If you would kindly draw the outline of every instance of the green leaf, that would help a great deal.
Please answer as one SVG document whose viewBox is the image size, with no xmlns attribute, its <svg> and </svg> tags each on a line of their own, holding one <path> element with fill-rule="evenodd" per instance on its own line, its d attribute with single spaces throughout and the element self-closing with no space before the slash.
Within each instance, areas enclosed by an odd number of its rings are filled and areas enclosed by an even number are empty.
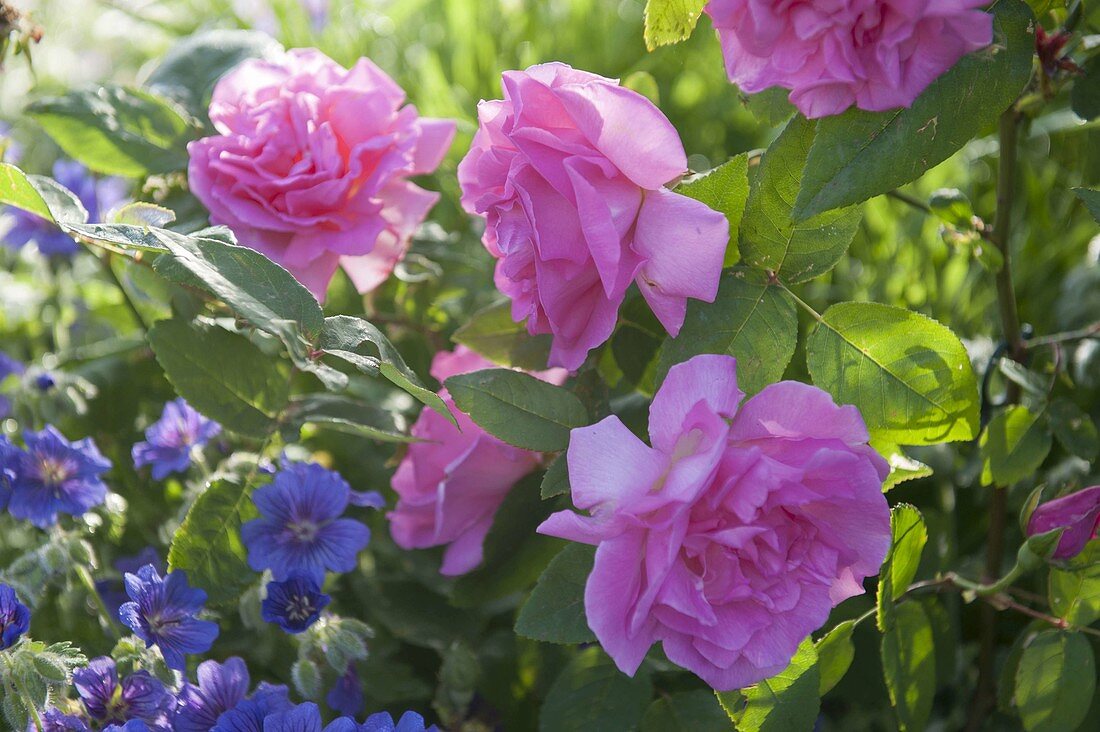
<svg viewBox="0 0 1100 732">
<path fill-rule="evenodd" d="M 144 252 L 162 254 L 167 251 L 154 234 L 148 227 L 129 224 L 66 224 L 63 229 L 71 235 L 86 240 L 107 245 L 109 249 L 120 250 L 125 253 Z"/>
<path fill-rule="evenodd" d="M 762 274 L 743 269 L 736 269 L 722 276 L 717 297 L 711 304 L 690 300 L 685 322 L 678 337 L 666 341 L 659 355 L 657 372 L 659 382 L 673 365 L 705 353 L 733 355 L 737 360 L 738 386 L 750 396 L 770 384 L 780 380 L 795 351 L 798 333 L 797 315 L 794 303 L 780 287 L 769 284 Z"/>
<path fill-rule="evenodd" d="M 931 712 L 936 683 L 935 671 L 936 667 L 933 631 L 926 612 L 920 604 L 915 602 L 906 602 L 897 606 L 894 611 L 894 623 L 884 633 L 881 645 L 881 651 L 884 675 L 891 703 L 895 710 L 901 730 L 918 731 L 925 728 Z"/>
<path fill-rule="evenodd" d="M 831 269 L 845 253 L 860 225 L 862 208 L 853 207 L 827 212 L 797 223 L 792 217 L 792 203 L 801 188 L 803 173 L 815 136 L 815 123 L 796 115 L 764 154 L 747 200 L 739 235 L 741 257 L 747 264 L 773 272 L 787 284 L 809 280 Z"/>
<path fill-rule="evenodd" d="M 884 482 L 883 492 L 887 492 L 897 485 L 901 483 L 926 477 L 933 475 L 933 469 L 929 466 L 906 455 L 902 449 L 896 444 L 878 439 L 872 439 L 871 444 L 887 461 L 890 467 L 890 472 Z"/>
<path fill-rule="evenodd" d="M 247 552 L 240 539 L 241 511 L 248 503 L 253 488 L 244 481 L 221 479 L 210 484 L 193 503 L 180 527 L 174 534 L 168 557 L 171 570 L 186 570 L 191 585 L 206 590 L 211 603 L 218 604 L 233 601 L 257 578 L 246 562 Z"/>
<path fill-rule="evenodd" d="M 989 48 L 970 54 L 929 85 L 910 106 L 883 112 L 868 112 L 853 108 L 846 113 L 821 119 L 792 215 L 802 221 L 822 212 L 860 202 L 910 182 L 963 147 L 984 128 L 993 124 L 1004 110 L 1014 103 L 1031 76 L 1034 50 L 1034 20 L 1028 7 L 1018 0 L 999 0 L 994 7 L 994 43 Z"/>
<path fill-rule="evenodd" d="M 807 364 L 813 383 L 829 392 L 838 402 L 856 405 L 875 437 L 905 445 L 933 444 L 974 439 L 979 425 L 977 382 L 964 346 L 947 327 L 916 312 L 880 304 L 850 302 L 833 305 L 824 314 L 807 341 Z"/>
<path fill-rule="evenodd" d="M 812 639 L 808 638 L 802 642 L 788 667 L 778 674 L 743 690 L 745 705 L 736 722 L 738 732 L 783 732 L 812 729 L 818 716 L 820 704 L 820 678 L 817 662 L 817 656 Z"/>
<path fill-rule="evenodd" d="M 584 609 L 584 592 L 588 576 L 593 568 L 595 548 L 587 545 L 570 543 L 553 559 L 540 577 L 536 586 L 520 611 L 515 626 L 515 632 L 525 637 L 546 642 L 568 644 L 594 642 L 596 638 L 588 626 Z"/>
<path fill-rule="evenodd" d="M 996 414 L 983 431 L 979 443 L 982 460 L 981 478 L 983 485 L 1007 486 L 1034 475 L 1051 449 L 1053 438 L 1049 420 L 1044 413 L 1035 413 L 1022 405 L 1011 405 Z"/>
<path fill-rule="evenodd" d="M 409 443 L 417 440 L 399 430 L 392 415 L 372 405 L 340 395 L 317 393 L 294 398 L 290 403 L 287 412 L 287 418 L 290 423 L 299 425 L 308 423 L 354 435 L 362 436 L 386 442 L 396 442 Z"/>
<path fill-rule="evenodd" d="M 652 394 L 654 387 L 654 377 L 658 353 L 666 337 L 664 329 L 642 296 L 629 298 L 620 309 L 618 325 L 610 341 L 610 348 L 616 364 L 626 381 L 622 386 L 631 385 L 644 394 Z"/>
<path fill-rule="evenodd" d="M 1038 634 L 1024 650 L 1017 669 L 1015 700 L 1024 729 L 1030 732 L 1063 732 L 1077 729 L 1087 715 L 1096 687 L 1096 672 L 1094 655 L 1090 644 L 1083 634 L 1052 630 L 1047 630 Z"/>
<path fill-rule="evenodd" d="M 550 464 L 543 478 L 540 491 L 543 500 L 570 493 L 570 487 L 566 453 L 562 451 Z"/>
<path fill-rule="evenodd" d="M 156 323 L 149 333 L 149 340 L 157 359 L 176 391 L 202 413 L 230 430 L 244 435 L 262 438 L 271 433 L 288 401 L 289 391 L 288 380 L 276 362 L 243 337 L 215 327 L 195 326 L 181 320 L 166 320 Z"/>
<path fill-rule="evenodd" d="M 280 337 L 286 332 L 283 325 L 287 320 L 296 323 L 306 337 L 312 340 L 319 335 L 324 325 L 324 313 L 314 296 L 286 270 L 253 249 L 231 245 L 212 239 L 195 238 L 165 230 L 154 230 L 154 235 L 172 255 L 172 259 L 201 281 L 204 286 L 234 309 L 236 313 L 256 327 Z M 155 264 L 157 271 L 163 273 L 163 269 Z"/>
<path fill-rule="evenodd" d="M 559 675 L 547 693 L 539 718 L 539 729 L 543 732 L 590 732 L 594 730 L 635 729 L 640 723 L 652 694 L 652 684 L 645 672 L 639 672 L 633 679 L 620 672 L 601 649 L 592 646 L 578 653 Z"/>
<path fill-rule="evenodd" d="M 460 578 L 454 588 L 453 601 L 460 607 L 473 607 L 527 589 L 537 580 L 548 564 L 563 549 L 564 541 L 538 534 L 534 531 L 550 513 L 552 506 L 542 501 L 539 492 L 542 475 L 534 472 L 522 480 L 511 489 L 496 513 L 484 543 L 484 559 L 476 569 Z"/>
<path fill-rule="evenodd" d="M 1100 190 L 1083 188 L 1074 188 L 1073 191 L 1084 204 L 1094 219 L 1100 222 Z"/>
<path fill-rule="evenodd" d="M 1060 567 L 1052 567 L 1049 576 L 1048 595 L 1052 612 L 1074 626 L 1088 626 L 1100 618 L 1100 541 L 1094 540 L 1089 542 L 1081 553 Z"/>
<path fill-rule="evenodd" d="M 26 113 L 38 121 L 65 153 L 97 173 L 134 177 L 174 172 L 186 168 L 188 160 L 185 144 L 194 137 L 195 128 L 168 100 L 151 92 L 115 85 L 71 91 L 64 96 L 44 99 L 28 105 Z"/>
<path fill-rule="evenodd" d="M 915 577 L 923 549 L 928 539 L 927 529 L 920 513 L 914 506 L 907 504 L 900 504 L 891 510 L 891 548 L 881 570 L 878 591 L 878 623 L 880 630 L 888 631 L 894 619 L 893 602 L 902 596 Z"/>
<path fill-rule="evenodd" d="M 652 51 L 659 46 L 677 43 L 689 37 L 697 24 L 707 0 L 647 0 L 645 10 L 644 35 L 647 49 Z"/>
<path fill-rule="evenodd" d="M 148 88 L 181 104 L 195 116 L 205 118 L 209 100 L 215 85 L 221 76 L 247 58 L 265 56 L 280 50 L 280 45 L 264 32 L 240 30 L 212 30 L 185 37 L 169 50 L 147 79 L 146 84 Z"/>
<path fill-rule="evenodd" d="M 445 384 L 457 407 L 471 417 L 475 423 L 497 438 L 517 447 L 544 452 L 562 451 L 568 446 L 570 430 L 589 424 L 587 411 L 579 399 L 566 389 L 542 381 L 525 373 L 504 369 L 489 369 L 450 377 Z"/>
<path fill-rule="evenodd" d="M 729 719 L 711 691 L 700 690 L 676 693 L 659 698 L 650 705 L 641 722 L 641 732 L 726 732 L 729 728 Z"/>
<path fill-rule="evenodd" d="M 740 227 L 749 193 L 748 172 L 748 154 L 744 153 L 707 172 L 681 182 L 676 188 L 676 192 L 702 202 L 712 209 L 725 215 L 729 223 L 729 231 L 733 242 Z M 724 266 L 732 266 L 740 258 L 737 246 L 727 246 Z"/>
<path fill-rule="evenodd" d="M 847 620 L 838 624 L 815 644 L 820 679 L 819 695 L 823 696 L 835 687 L 848 671 L 855 656 L 855 648 L 852 637 L 855 626 L 854 620 Z"/>
<path fill-rule="evenodd" d="M 956 188 L 942 188 L 936 190 L 930 195 L 928 203 L 932 213 L 944 223 L 956 229 L 966 231 L 974 228 L 974 212 L 969 198 Z"/>
<path fill-rule="evenodd" d="M 1070 100 L 1072 109 L 1078 116 L 1087 121 L 1100 117 L 1100 55 L 1095 55 L 1084 63 L 1082 68 L 1083 74 L 1075 78 L 1070 93 Z"/>
<path fill-rule="evenodd" d="M 511 316 L 511 306 L 509 302 L 501 302 L 487 307 L 477 312 L 453 334 L 452 341 L 465 345 L 490 360 L 500 365 L 528 370 L 541 370 L 546 368 L 551 338 L 549 334 L 533 336 L 528 333 L 524 323 L 516 323 Z"/>
<path fill-rule="evenodd" d="M 28 175 L 14 165 L 0 162 L 0 202 L 36 215 L 50 222 L 62 224 L 82 224 L 88 219 L 88 213 L 76 195 L 51 179 L 43 176 Z"/>
<path fill-rule="evenodd" d="M 139 201 L 129 203 L 123 206 L 110 216 L 111 223 L 129 225 L 145 228 L 155 227 L 162 228 L 174 222 L 176 217 L 175 213 L 170 209 L 152 203 Z"/>
<path fill-rule="evenodd" d="M 362 372 L 372 375 L 381 375 L 389 381 L 457 425 L 456 420 L 438 394 L 427 389 L 385 335 L 368 321 L 350 316 L 341 315 L 325 318 L 319 347 L 326 353 L 351 363 Z"/>
<path fill-rule="evenodd" d="M 1100 452 L 1100 434 L 1093 419 L 1073 402 L 1065 398 L 1059 398 L 1050 403 L 1049 414 L 1055 437 L 1066 451 L 1084 460 L 1093 461 Z"/>
</svg>

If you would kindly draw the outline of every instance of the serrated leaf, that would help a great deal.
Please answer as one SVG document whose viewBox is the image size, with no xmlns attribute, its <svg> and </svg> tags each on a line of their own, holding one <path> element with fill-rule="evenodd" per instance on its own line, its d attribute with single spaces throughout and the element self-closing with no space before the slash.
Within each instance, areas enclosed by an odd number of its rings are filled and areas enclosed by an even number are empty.
<svg viewBox="0 0 1100 732">
<path fill-rule="evenodd" d="M 452 341 L 466 346 L 499 365 L 530 370 L 541 370 L 546 368 L 551 338 L 548 334 L 533 336 L 528 333 L 524 323 L 517 323 L 511 318 L 511 303 L 501 302 L 487 307 L 477 312 L 453 334 Z"/>
<path fill-rule="evenodd" d="M 96 172 L 108 175 L 139 177 L 183 170 L 187 165 L 186 143 L 198 132 L 169 101 L 152 92 L 116 85 L 73 90 L 64 96 L 43 99 L 28 105 L 26 113 L 40 123 L 66 154 Z"/>
<path fill-rule="evenodd" d="M 541 500 L 539 493 L 541 474 L 535 473 L 523 479 L 510 490 L 494 516 L 492 525 L 484 541 L 483 561 L 476 569 L 460 578 L 454 587 L 453 600 L 460 607 L 472 607 L 527 589 L 537 580 L 548 564 L 563 548 L 564 542 L 555 538 L 538 534 L 534 531 L 550 513 L 552 507 Z"/>
<path fill-rule="evenodd" d="M 50 222 L 62 224 L 83 224 L 88 219 L 88 214 L 78 197 L 50 178 L 27 174 L 17 167 L 8 163 L 0 162 L 0 202 L 31 213 Z"/>
<path fill-rule="evenodd" d="M 653 702 L 646 711 L 641 723 L 641 732 L 726 732 L 729 728 L 729 719 L 712 692 L 701 690 L 676 693 L 662 697 Z"/>
<path fill-rule="evenodd" d="M 1083 634 L 1052 630 L 1047 630 L 1038 634 L 1024 649 L 1016 674 L 1015 702 L 1025 730 L 1029 732 L 1063 732 L 1077 729 L 1087 715 L 1096 687 L 1096 674 L 1094 654 L 1088 641 Z"/>
<path fill-rule="evenodd" d="M 784 283 L 797 283 L 812 279 L 832 268 L 844 254 L 858 229 L 862 216 L 861 207 L 852 207 L 828 212 L 797 222 L 792 217 L 792 204 L 802 185 L 803 172 L 815 137 L 815 123 L 798 116 L 792 118 L 778 138 L 772 143 L 764 154 L 747 200 L 739 234 L 740 255 L 746 264 L 775 273 Z"/>
<path fill-rule="evenodd" d="M 452 376 L 444 384 L 458 408 L 469 415 L 474 422 L 491 434 L 509 444 L 526 449 L 544 452 L 555 452 L 563 450 L 568 446 L 570 430 L 588 424 L 589 419 L 586 408 L 573 393 L 524 373 L 505 369 L 490 369 Z"/>
<path fill-rule="evenodd" d="M 931 713 L 936 683 L 936 672 L 934 637 L 930 622 L 922 606 L 915 602 L 906 602 L 897 606 L 894 611 L 894 622 L 883 634 L 881 648 L 884 675 L 891 703 L 895 710 L 901 730 L 915 732 L 924 729 Z"/>
<path fill-rule="evenodd" d="M 1051 449 L 1053 438 L 1049 420 L 1045 414 L 1033 412 L 1023 405 L 1011 405 L 996 414 L 983 431 L 979 443 L 982 460 L 981 478 L 983 485 L 1007 486 L 1034 475 Z"/>
<path fill-rule="evenodd" d="M 341 395 L 319 393 L 304 395 L 291 400 L 287 413 L 287 420 L 293 424 L 312 424 L 346 433 L 387 442 L 416 442 L 415 438 L 400 431 L 392 415 L 372 405 Z"/>
<path fill-rule="evenodd" d="M 570 493 L 570 487 L 566 453 L 562 451 L 550 464 L 544 475 L 540 488 L 541 498 L 545 500 Z"/>
<path fill-rule="evenodd" d="M 794 218 L 802 220 L 836 208 L 860 202 L 910 182 L 963 147 L 984 128 L 993 124 L 1003 111 L 1013 104 L 1031 76 L 1035 40 L 1034 20 L 1028 7 L 1018 0 L 999 0 L 994 7 L 994 44 L 969 55 L 929 85 L 910 106 L 883 112 L 868 112 L 856 109 L 820 120 L 814 144 L 805 165 L 806 172 L 794 206 Z"/>
<path fill-rule="evenodd" d="M 845 675 L 850 667 L 855 655 L 855 648 L 852 637 L 855 626 L 854 620 L 847 620 L 838 624 L 814 645 L 818 659 L 819 679 L 819 695 L 823 696 L 833 689 Z"/>
<path fill-rule="evenodd" d="M 743 690 L 745 705 L 736 722 L 738 732 L 782 732 L 812 729 L 818 716 L 820 705 L 820 679 L 815 648 L 811 638 L 807 638 L 801 644 L 787 669 L 772 677 Z"/>
<path fill-rule="evenodd" d="M 274 430 L 278 419 L 288 402 L 289 390 L 287 377 L 281 372 L 279 365 L 245 338 L 216 327 L 201 327 L 177 320 L 164 320 L 155 324 L 149 333 L 149 340 L 158 361 L 178 393 L 204 415 L 221 423 L 225 428 L 244 435 L 263 438 Z"/>
<path fill-rule="evenodd" d="M 734 243 L 741 223 L 749 193 L 748 170 L 748 154 L 744 153 L 711 170 L 682 182 L 675 188 L 676 192 L 699 201 L 716 211 L 724 214 L 728 220 L 731 237 L 730 244 Z M 731 266 L 739 260 L 738 247 L 727 245 L 724 266 Z"/>
<path fill-rule="evenodd" d="M 807 341 L 807 365 L 814 384 L 828 391 L 839 403 L 856 405 L 874 436 L 903 445 L 933 444 L 974 439 L 979 425 L 977 381 L 964 346 L 947 327 L 916 312 L 880 304 L 850 302 L 833 305 L 824 314 Z"/>
<path fill-rule="evenodd" d="M 515 626 L 516 633 L 525 637 L 546 642 L 570 644 L 592 642 L 596 640 L 587 623 L 584 608 L 584 593 L 587 579 L 593 568 L 595 551 L 594 547 L 571 542 L 553 559 L 540 577 L 530 596 L 519 612 Z"/>
<path fill-rule="evenodd" d="M 736 269 L 722 276 L 717 297 L 713 303 L 689 302 L 685 322 L 678 336 L 665 342 L 659 355 L 657 371 L 659 383 L 673 365 L 705 353 L 732 355 L 737 359 L 738 386 L 748 395 L 755 394 L 769 384 L 780 380 L 795 351 L 798 333 L 797 316 L 794 303 L 780 287 L 768 284 L 763 275 L 743 269 Z"/>
<path fill-rule="evenodd" d="M 696 26 L 707 0 L 647 0 L 644 15 L 644 35 L 647 48 L 650 52 L 659 46 L 677 43 L 689 37 Z"/>
<path fill-rule="evenodd" d="M 167 251 L 154 234 L 148 227 L 128 224 L 67 224 L 63 226 L 65 231 L 74 237 L 97 243 L 111 245 L 107 248 L 119 249 L 126 253 L 145 252 L 161 254 Z"/>
<path fill-rule="evenodd" d="M 1052 612 L 1074 626 L 1088 626 L 1100 618 L 1100 540 L 1094 540 L 1088 543 L 1081 553 L 1061 566 L 1051 568 L 1048 583 L 1048 595 Z"/>
<path fill-rule="evenodd" d="M 878 439 L 872 439 L 871 444 L 887 461 L 890 467 L 890 472 L 884 482 L 883 487 L 883 492 L 887 492 L 897 485 L 901 483 L 926 477 L 933 475 L 933 468 L 909 456 L 896 444 Z"/>
<path fill-rule="evenodd" d="M 539 728 L 541 732 L 590 732 L 594 730 L 635 729 L 640 723 L 652 694 L 652 685 L 647 675 L 641 670 L 633 679 L 619 671 L 600 648 L 592 647 L 579 652 L 559 675 L 549 690 L 540 711 Z"/>
<path fill-rule="evenodd" d="M 893 603 L 902 596 L 915 577 L 923 549 L 928 539 L 927 529 L 920 513 L 914 506 L 907 504 L 900 504 L 891 510 L 891 548 L 881 569 L 877 602 L 877 619 L 880 630 L 888 631 L 894 620 L 894 610 Z"/>
<path fill-rule="evenodd" d="M 256 578 L 246 562 L 247 553 L 240 539 L 241 511 L 252 494 L 252 487 L 243 480 L 220 479 L 210 484 L 193 503 L 180 527 L 173 536 L 168 558 L 171 570 L 186 570 L 191 585 L 205 590 L 211 603 L 218 604 L 235 600 Z"/>
</svg>

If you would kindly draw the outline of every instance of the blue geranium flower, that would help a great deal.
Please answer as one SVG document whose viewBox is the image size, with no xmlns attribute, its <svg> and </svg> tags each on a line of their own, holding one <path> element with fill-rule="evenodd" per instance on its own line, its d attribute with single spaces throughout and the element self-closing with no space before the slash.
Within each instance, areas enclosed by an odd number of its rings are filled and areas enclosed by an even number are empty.
<svg viewBox="0 0 1100 732">
<path fill-rule="evenodd" d="M 201 663 L 197 670 L 198 685 L 185 684 L 178 695 L 180 704 L 175 717 L 175 732 L 209 732 L 224 712 L 234 708 L 247 697 L 251 678 L 245 662 L 240 657 L 231 657 L 221 664 L 211 660 Z"/>
<path fill-rule="evenodd" d="M 294 705 L 289 700 L 288 689 L 284 686 L 261 683 L 251 697 L 242 701 L 233 708 L 221 714 L 211 732 L 263 732 L 265 719 L 271 715 L 292 709 Z"/>
<path fill-rule="evenodd" d="M 330 603 L 332 597 L 321 592 L 320 586 L 314 579 L 298 575 L 292 575 L 288 580 L 280 582 L 276 581 L 268 583 L 266 589 L 266 597 L 261 605 L 262 617 L 266 622 L 278 624 L 285 632 L 293 634 L 301 633 L 311 626 L 320 616 L 321 611 Z"/>
<path fill-rule="evenodd" d="M 136 555 L 120 557 L 113 563 L 114 569 L 122 575 L 129 573 L 135 573 L 143 566 L 151 563 L 162 575 L 166 570 L 166 564 L 161 558 L 159 553 L 154 547 L 146 546 Z M 129 600 L 124 585 L 121 579 L 110 578 L 97 581 L 95 586 L 103 602 L 113 617 L 117 617 L 121 606 Z"/>
<path fill-rule="evenodd" d="M 425 728 L 425 719 L 416 712 L 408 711 L 401 716 L 399 721 L 395 724 L 391 715 L 386 712 L 378 712 L 368 717 L 365 722 L 356 728 L 354 732 L 438 732 L 438 728 L 434 725 Z"/>
<path fill-rule="evenodd" d="M 111 462 L 102 456 L 91 438 L 69 442 L 52 425 L 39 432 L 28 432 L 24 434 L 25 450 L 17 453 L 14 462 L 14 476 L 11 482 L 12 488 L 8 510 L 14 517 L 26 520 L 40 528 L 46 528 L 56 523 L 59 512 L 79 516 L 105 501 L 107 488 L 99 476 L 111 468 Z"/>
<path fill-rule="evenodd" d="M 13 646 L 24 633 L 28 630 L 30 621 L 30 610 L 20 602 L 14 590 L 6 584 L 0 584 L 0 652 Z"/>
<path fill-rule="evenodd" d="M 144 721 L 134 719 L 122 724 L 111 724 L 104 728 L 102 732 L 153 732 L 150 728 Z"/>
<path fill-rule="evenodd" d="M 147 465 L 152 466 L 152 475 L 155 480 L 162 480 L 172 473 L 183 473 L 189 468 L 193 449 L 204 445 L 221 431 L 220 425 L 204 417 L 181 398 L 165 404 L 161 418 L 145 431 L 146 440 L 133 446 L 132 453 L 135 469 Z"/>
<path fill-rule="evenodd" d="M 139 671 L 128 676 L 120 682 L 115 661 L 107 656 L 92 659 L 85 668 L 78 669 L 73 672 L 73 684 L 89 717 L 102 725 L 113 723 L 121 724 L 133 720 L 139 720 L 158 730 L 172 730 L 171 715 L 176 703 L 175 697 L 167 690 L 161 682 L 147 672 Z"/>
<path fill-rule="evenodd" d="M 15 461 L 20 451 L 4 436 L 0 434 L 0 512 L 7 508 L 10 497 L 15 476 Z"/>
<path fill-rule="evenodd" d="M 76 194 L 88 212 L 90 222 L 100 222 L 105 214 L 125 199 L 127 185 L 124 180 L 116 178 L 95 179 L 81 164 L 67 160 L 57 160 L 53 168 L 53 176 L 56 181 Z M 31 241 L 35 242 L 40 252 L 46 255 L 70 256 L 79 250 L 77 243 L 54 224 L 34 214 L 10 207 L 8 211 L 15 221 L 3 239 L 3 243 L 14 249 L 21 248 Z"/>
<path fill-rule="evenodd" d="M 362 712 L 365 700 L 359 675 L 354 663 L 349 663 L 346 671 L 337 681 L 326 697 L 326 702 L 330 708 L 342 715 L 352 717 Z"/>
<path fill-rule="evenodd" d="M 77 716 L 66 714 L 55 708 L 51 707 L 45 710 L 41 716 L 42 726 L 42 732 L 91 732 L 90 728 L 84 720 Z M 27 732 L 38 732 L 33 720 L 28 721 Z"/>
<path fill-rule="evenodd" d="M 323 582 L 325 571 L 346 572 L 355 569 L 358 553 L 369 543 L 370 531 L 361 521 L 341 517 L 348 506 L 351 490 L 348 484 L 336 473 L 312 463 L 292 463 L 285 465 L 275 476 L 273 482 L 256 490 L 253 495 L 253 500 L 262 517 L 243 524 L 241 532 L 242 538 L 248 549 L 249 566 L 258 571 L 271 568 L 276 580 L 283 581 L 294 575 L 311 578 L 319 585 Z"/>
<path fill-rule="evenodd" d="M 218 624 L 195 617 L 202 611 L 207 595 L 203 590 L 189 587 L 185 571 L 169 572 L 163 579 L 152 565 L 145 565 L 135 574 L 126 574 L 124 578 L 127 592 L 131 600 L 120 607 L 119 618 L 149 647 L 155 645 L 159 648 L 168 666 L 181 671 L 185 668 L 185 655 L 208 651 L 219 634 Z"/>
</svg>

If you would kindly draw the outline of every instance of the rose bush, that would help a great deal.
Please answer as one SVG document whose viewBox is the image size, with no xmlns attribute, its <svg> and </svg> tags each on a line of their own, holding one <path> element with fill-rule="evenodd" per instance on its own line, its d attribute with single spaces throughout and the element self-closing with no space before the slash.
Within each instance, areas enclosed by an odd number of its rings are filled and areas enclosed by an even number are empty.
<svg viewBox="0 0 1100 732">
<path fill-rule="evenodd" d="M 1100 17 L 1085 3 L 931 1 L 573 0 L 542 4 L 448 0 L 168 1 L 154 4 L 40 3 L 33 15 L 2 1 L 0 126 L 0 549 L 0 728 L 24 732 L 424 732 L 432 730 L 1090 730 L 1095 728 L 1100 436 L 1100 170 L 1095 161 Z"/>
</svg>

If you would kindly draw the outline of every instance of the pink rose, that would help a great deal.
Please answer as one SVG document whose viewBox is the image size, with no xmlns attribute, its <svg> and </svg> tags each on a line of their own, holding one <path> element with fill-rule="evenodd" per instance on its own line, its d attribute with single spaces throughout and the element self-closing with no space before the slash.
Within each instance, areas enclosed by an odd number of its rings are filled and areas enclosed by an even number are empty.
<svg viewBox="0 0 1100 732">
<path fill-rule="evenodd" d="M 862 579 L 877 573 L 890 545 L 890 515 L 881 487 L 889 466 L 868 444 L 868 433 L 858 411 L 853 406 L 836 406 L 824 391 L 796 382 L 775 383 L 738 406 L 744 395 L 736 386 L 735 360 L 729 356 L 702 355 L 672 367 L 649 408 L 652 448 L 637 438 L 615 416 L 572 432 L 567 456 L 573 503 L 589 516 L 563 511 L 551 515 L 538 529 L 542 533 L 597 546 L 595 564 L 586 584 L 585 607 L 589 625 L 622 672 L 634 674 L 652 644 L 660 640 L 669 659 L 689 669 L 717 690 L 740 689 L 785 669 L 801 641 L 826 621 L 832 606 L 863 591 Z"/>
<path fill-rule="evenodd" d="M 395 510 L 388 514 L 392 536 L 399 546 L 408 549 L 447 545 L 441 572 L 446 575 L 459 575 L 472 571 L 482 560 L 482 546 L 496 511 L 514 484 L 541 465 L 541 454 L 511 446 L 488 434 L 456 408 L 445 388 L 439 394 L 460 423 L 458 428 L 432 409 L 424 409 L 412 429 L 412 435 L 424 441 L 411 444 L 391 482 L 399 498 Z M 461 344 L 452 352 L 438 352 L 434 358 L 431 373 L 439 382 L 456 374 L 497 367 Z M 550 383 L 561 384 L 568 374 L 561 368 L 532 374 Z"/>
<path fill-rule="evenodd" d="M 407 177 L 434 171 L 451 143 L 455 128 L 453 121 L 420 118 L 400 87 L 368 59 L 362 58 L 348 71 L 315 49 L 292 50 L 275 59 L 253 59 L 243 62 L 217 82 L 209 115 L 219 134 L 190 143 L 189 181 L 192 191 L 210 211 L 212 223 L 230 226 L 241 244 L 256 249 L 288 269 L 321 300 L 338 266 L 342 266 L 361 293 L 369 291 L 386 279 L 407 250 L 409 239 L 439 197 L 409 182 Z"/>
<path fill-rule="evenodd" d="M 512 299 L 512 317 L 518 322 L 526 319 L 530 334 L 553 333 L 550 363 L 576 370 L 583 362 L 588 351 L 609 339 L 627 288 L 634 281 L 665 328 L 675 336 L 683 322 L 687 297 L 714 301 L 729 233 L 726 217 L 693 200 L 664 187 L 687 171 L 686 155 L 674 127 L 649 100 L 611 80 L 555 62 L 503 74 L 504 101 L 482 101 L 478 107 L 480 127 L 458 171 L 466 211 L 486 217 L 485 246 L 497 260 L 495 281 L 499 289 Z"/>
<path fill-rule="evenodd" d="M 1094 486 L 1039 505 L 1033 512 L 1028 522 L 1027 529 L 1028 537 L 1042 534 L 1060 528 L 1064 529 L 1057 546 L 1051 558 L 1061 560 L 1070 559 L 1078 555 L 1095 536 L 1100 525 L 1100 486 Z"/>
<path fill-rule="evenodd" d="M 992 43 L 992 16 L 980 10 L 988 0 L 711 0 L 705 8 L 719 34 L 729 79 L 750 95 L 776 85 L 792 90 L 788 98 L 808 119 L 838 114 L 854 104 L 863 110 L 876 111 L 908 106 L 928 85 L 966 54 Z"/>
</svg>

